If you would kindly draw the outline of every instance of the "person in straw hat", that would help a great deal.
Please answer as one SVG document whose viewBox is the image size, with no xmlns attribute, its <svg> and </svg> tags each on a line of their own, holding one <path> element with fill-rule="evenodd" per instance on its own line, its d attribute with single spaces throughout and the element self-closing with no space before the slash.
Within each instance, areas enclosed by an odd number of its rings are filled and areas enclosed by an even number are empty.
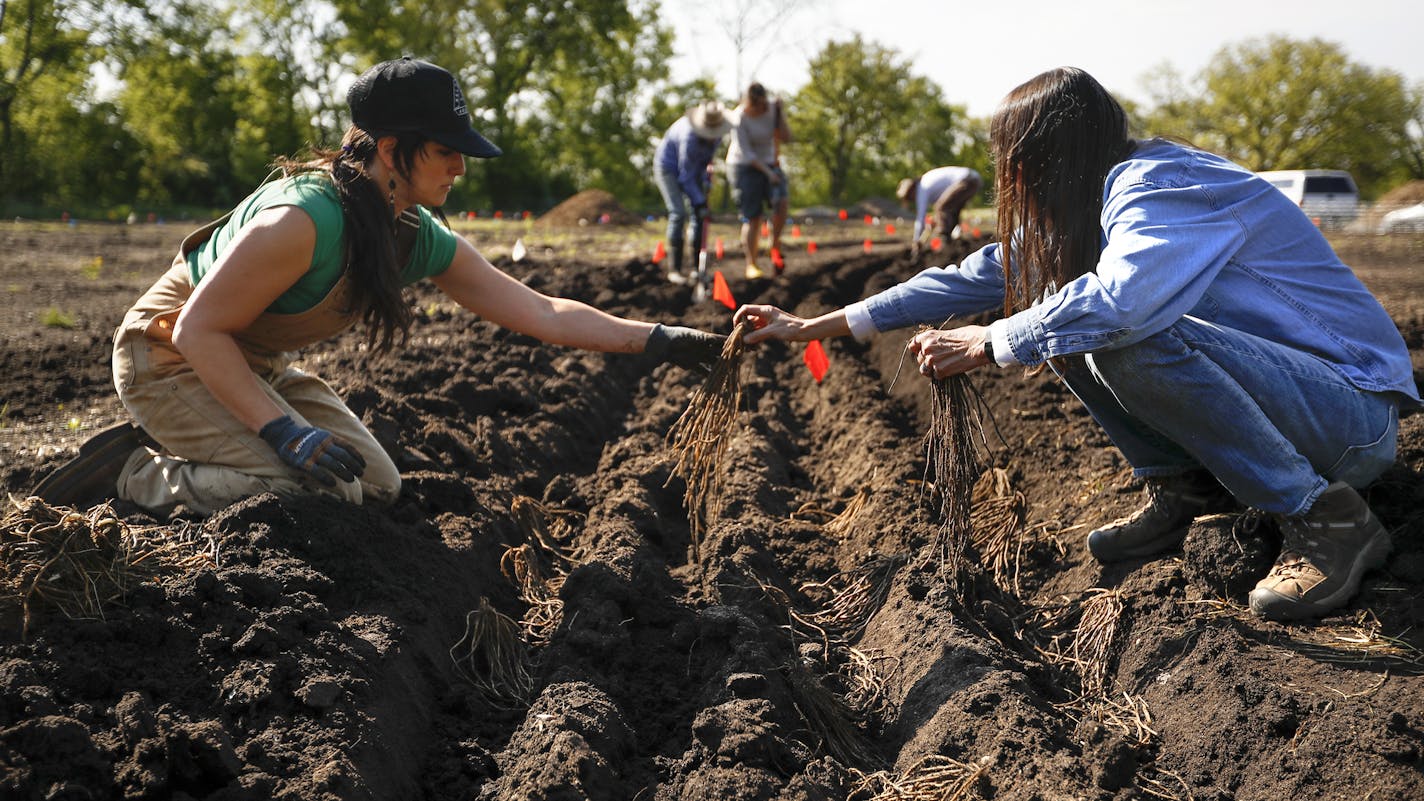
<svg viewBox="0 0 1424 801">
<path fill-rule="evenodd" d="M 898 183 L 897 196 L 903 205 L 915 207 L 915 222 L 912 255 L 918 257 L 924 246 L 937 233 L 949 237 L 956 235 L 963 209 L 982 187 L 982 180 L 978 172 L 971 168 L 960 166 L 943 166 L 928 171 L 917 178 L 907 178 Z M 926 226 L 927 214 L 931 210 L 934 215 L 934 226 Z"/>
<path fill-rule="evenodd" d="M 685 255 L 684 251 L 689 205 L 692 217 L 692 253 L 696 254 L 703 247 L 708 214 L 709 166 L 722 137 L 733 127 L 721 104 L 714 100 L 708 100 L 692 108 L 669 127 L 660 141 L 655 154 L 655 181 L 662 195 L 668 215 L 667 239 L 671 260 L 667 279 L 676 283 L 686 283 L 689 277 L 684 273 Z"/>
<path fill-rule="evenodd" d="M 427 278 L 453 300 L 484 319 L 548 343 L 596 351 L 638 353 L 693 369 L 706 369 L 718 358 L 724 338 L 707 332 L 615 317 L 580 302 L 543 295 L 494 267 L 472 244 L 445 225 L 439 209 L 466 168 L 465 157 L 491 158 L 502 152 L 476 131 L 455 76 L 439 66 L 407 57 L 376 65 L 358 77 L 346 97 L 353 119 L 338 149 L 315 151 L 308 160 L 281 159 L 279 178 L 262 184 L 226 216 L 186 236 L 170 268 L 127 313 L 114 338 L 112 365 L 119 398 L 134 419 L 90 438 L 77 457 L 47 477 L 34 493 L 52 504 L 77 505 L 96 496 L 127 500 L 158 513 L 180 505 L 206 515 L 245 497 L 269 491 L 288 497 L 324 492 L 354 503 L 390 503 L 402 487 L 397 466 L 366 427 L 324 381 L 292 366 L 295 352 L 364 322 L 371 348 L 386 352 L 407 338 L 415 318 L 403 287 Z"/>
</svg>

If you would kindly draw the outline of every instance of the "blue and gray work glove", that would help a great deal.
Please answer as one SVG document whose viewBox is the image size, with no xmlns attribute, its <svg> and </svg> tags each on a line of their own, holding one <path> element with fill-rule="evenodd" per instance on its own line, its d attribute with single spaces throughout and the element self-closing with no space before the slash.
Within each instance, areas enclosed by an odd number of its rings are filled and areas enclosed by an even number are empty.
<svg viewBox="0 0 1424 801">
<path fill-rule="evenodd" d="M 645 348 L 646 353 L 662 362 L 672 363 L 689 370 L 697 371 L 705 374 L 710 372 L 720 356 L 726 337 L 687 327 L 656 324 L 649 335 Z"/>
<path fill-rule="evenodd" d="M 300 425 L 290 415 L 284 415 L 264 425 L 258 435 L 274 449 L 283 462 L 307 474 L 329 487 L 336 487 L 337 479 L 351 483 L 363 473 L 366 465 L 365 460 L 355 448 L 324 429 Z"/>
</svg>

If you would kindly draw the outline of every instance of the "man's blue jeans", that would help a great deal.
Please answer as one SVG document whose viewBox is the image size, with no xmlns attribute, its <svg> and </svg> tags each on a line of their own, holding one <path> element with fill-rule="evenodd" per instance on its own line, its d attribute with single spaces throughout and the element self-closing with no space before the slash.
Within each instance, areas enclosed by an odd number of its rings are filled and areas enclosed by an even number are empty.
<svg viewBox="0 0 1424 801">
<path fill-rule="evenodd" d="M 1318 357 L 1245 333 L 1185 316 L 1169 328 L 1130 346 L 1067 359 L 1055 368 L 1140 476 L 1166 476 L 1204 467 L 1243 504 L 1272 513 L 1303 515 L 1332 480 L 1363 488 L 1395 461 L 1399 403 L 1390 395 L 1359 390 Z"/>
<path fill-rule="evenodd" d="M 655 180 L 663 197 L 668 216 L 667 236 L 669 249 L 674 255 L 674 265 L 681 269 L 683 262 L 682 255 L 688 218 L 688 198 L 685 191 L 678 182 L 676 175 L 657 169 L 655 173 Z M 701 250 L 703 243 L 705 220 L 694 218 L 691 225 L 692 243 L 691 250 L 694 256 Z"/>
</svg>

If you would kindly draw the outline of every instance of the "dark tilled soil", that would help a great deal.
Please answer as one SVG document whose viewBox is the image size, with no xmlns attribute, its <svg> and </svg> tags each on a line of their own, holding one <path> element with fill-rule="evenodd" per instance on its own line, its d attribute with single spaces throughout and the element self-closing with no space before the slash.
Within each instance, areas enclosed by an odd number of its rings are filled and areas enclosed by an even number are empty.
<svg viewBox="0 0 1424 801">
<path fill-rule="evenodd" d="M 335 385 L 402 467 L 405 489 L 389 510 L 254 497 L 202 521 L 181 512 L 159 521 L 119 502 L 113 508 L 129 531 L 207 538 L 218 545 L 218 567 L 165 572 L 104 607 L 102 619 L 73 619 L 32 596 L 27 630 L 19 597 L 0 601 L 0 794 L 7 798 L 426 799 L 809 799 L 880 798 L 1102 799 L 1424 798 L 1424 602 L 1424 414 L 1403 420 L 1399 464 L 1367 492 L 1397 547 L 1350 608 L 1311 627 L 1260 623 L 1243 610 L 1244 594 L 1272 559 L 1272 524 L 1241 514 L 1198 521 L 1178 554 L 1102 568 L 1085 553 L 1085 530 L 1136 505 L 1139 489 L 1122 459 L 1061 384 L 1011 371 L 977 371 L 972 379 L 986 406 L 987 473 L 975 523 L 1011 536 L 1000 572 L 973 566 L 953 586 L 928 552 L 938 530 L 923 452 L 930 411 L 929 383 L 900 366 L 904 336 L 826 343 L 832 367 L 819 385 L 802 364 L 802 346 L 766 345 L 746 358 L 744 408 L 725 460 L 724 496 L 693 562 L 687 514 L 663 441 L 699 379 L 640 357 L 571 352 L 491 327 L 423 287 L 413 297 L 421 312 L 409 345 L 389 360 L 372 360 L 353 333 L 305 356 L 305 365 Z M 16 503 L 89 432 L 121 416 L 107 377 L 108 334 L 126 305 L 163 269 L 182 230 L 85 228 L 0 231 L 0 274 L 13 301 L 0 313 L 4 392 L 0 479 Z M 538 260 L 501 266 L 542 291 L 586 300 L 616 313 L 728 331 L 730 313 L 663 282 L 652 264 Z M 838 307 L 913 274 L 903 249 L 880 244 L 867 254 L 853 225 L 813 256 L 793 251 L 785 278 L 751 287 L 727 273 L 739 301 L 770 301 L 809 314 Z M 1397 318 L 1416 357 L 1424 346 L 1417 248 L 1367 244 L 1356 267 Z M 997 524 L 991 481 L 1002 492 L 1023 494 L 1021 526 Z M 548 582 L 516 585 L 519 557 L 532 555 Z M 523 642 L 491 620 L 493 612 L 529 624 Z M 20 555 L 8 528 L 3 556 L 11 577 Z M 71 318 L 72 329 L 43 324 L 50 307 Z"/>
</svg>

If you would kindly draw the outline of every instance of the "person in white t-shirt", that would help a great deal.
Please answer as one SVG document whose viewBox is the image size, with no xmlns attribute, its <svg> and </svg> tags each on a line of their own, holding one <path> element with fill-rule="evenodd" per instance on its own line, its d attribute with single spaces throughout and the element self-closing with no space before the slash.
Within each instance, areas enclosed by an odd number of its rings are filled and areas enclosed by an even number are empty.
<svg viewBox="0 0 1424 801">
<path fill-rule="evenodd" d="M 778 147 L 792 139 L 780 99 L 769 99 L 765 86 L 754 82 L 748 88 L 734 114 L 735 124 L 726 159 L 741 224 L 741 236 L 746 262 L 746 277 L 750 280 L 766 276 L 757 263 L 760 231 L 766 208 L 771 208 L 770 226 L 772 261 L 778 275 L 784 267 L 780 257 L 782 232 L 787 218 L 789 199 L 788 182 L 780 167 Z"/>
<path fill-rule="evenodd" d="M 982 179 L 974 169 L 960 166 L 944 166 L 927 171 L 918 178 L 907 178 L 901 181 L 897 189 L 897 195 L 903 205 L 915 207 L 916 217 L 912 255 L 917 257 L 927 242 L 937 234 L 953 237 L 959 225 L 962 210 L 982 187 Z M 927 214 L 932 210 L 934 217 L 934 226 L 926 226 Z"/>
</svg>

